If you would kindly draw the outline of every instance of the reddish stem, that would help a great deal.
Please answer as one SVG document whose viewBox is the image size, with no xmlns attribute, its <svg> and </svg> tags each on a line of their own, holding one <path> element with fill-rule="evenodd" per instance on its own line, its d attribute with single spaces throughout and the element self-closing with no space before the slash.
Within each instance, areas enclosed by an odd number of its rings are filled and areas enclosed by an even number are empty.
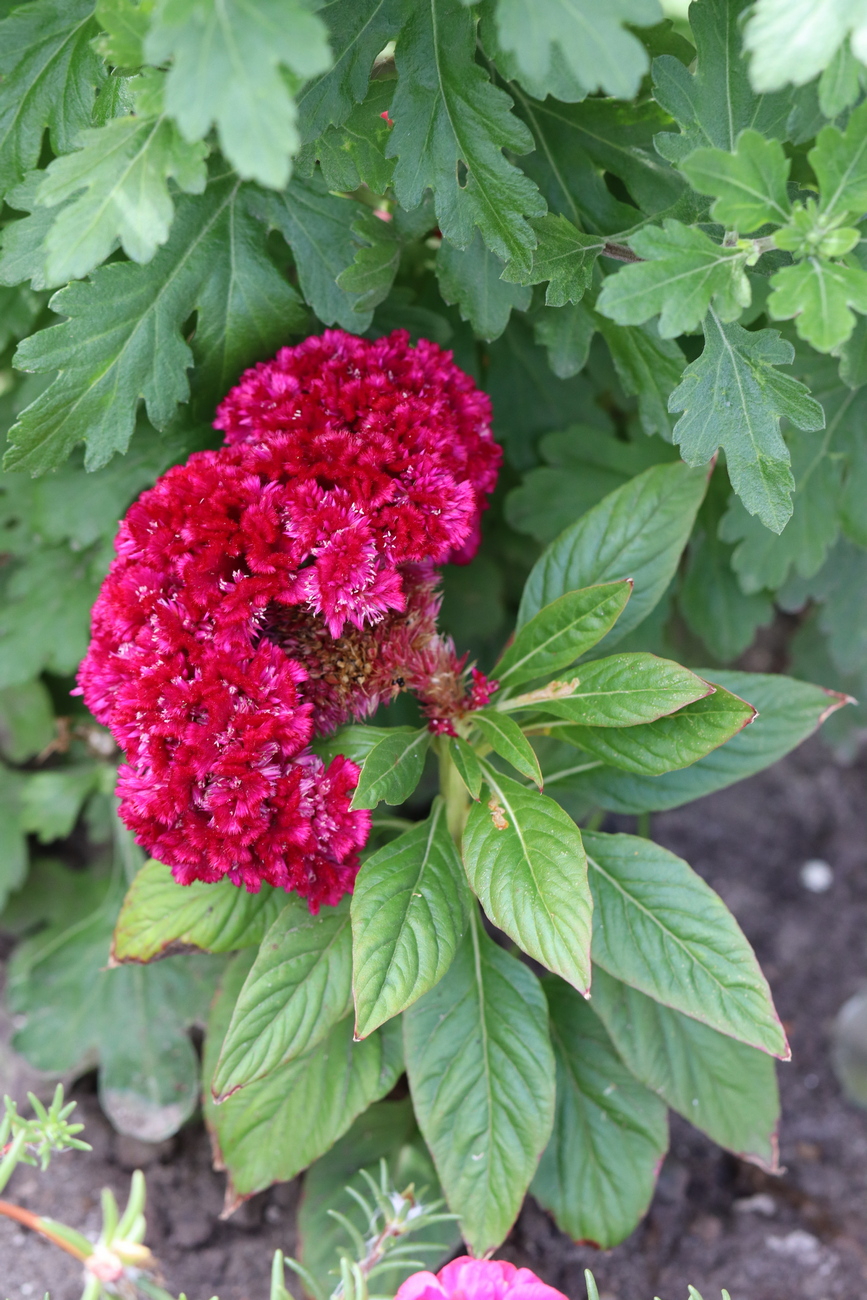
<svg viewBox="0 0 867 1300">
<path fill-rule="evenodd" d="M 87 1257 L 72 1244 L 55 1234 L 43 1221 L 40 1217 L 27 1210 L 6 1201 L 0 1200 L 0 1214 L 15 1221 L 45 1237 L 83 1263 Z"/>
</svg>

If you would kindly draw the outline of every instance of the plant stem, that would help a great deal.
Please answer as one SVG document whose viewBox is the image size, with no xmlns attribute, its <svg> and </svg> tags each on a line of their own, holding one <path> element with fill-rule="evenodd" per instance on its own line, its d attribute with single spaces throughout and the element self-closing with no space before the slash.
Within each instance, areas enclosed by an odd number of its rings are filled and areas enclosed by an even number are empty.
<svg viewBox="0 0 867 1300">
<path fill-rule="evenodd" d="M 437 741 L 439 761 L 440 792 L 446 806 L 446 821 L 449 832 L 459 850 L 470 807 L 470 796 L 448 751 L 448 736 L 442 734 Z"/>
<path fill-rule="evenodd" d="M 80 1261 L 84 1261 L 88 1257 L 72 1244 L 54 1233 L 43 1220 L 36 1215 L 14 1204 L 0 1200 L 0 1215 L 7 1217 L 40 1234 Z"/>
</svg>

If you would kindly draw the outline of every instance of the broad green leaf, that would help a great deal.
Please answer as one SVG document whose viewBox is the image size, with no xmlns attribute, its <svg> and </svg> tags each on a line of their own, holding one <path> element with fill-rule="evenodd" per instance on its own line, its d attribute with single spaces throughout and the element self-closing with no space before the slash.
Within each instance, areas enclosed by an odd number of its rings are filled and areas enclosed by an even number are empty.
<svg viewBox="0 0 867 1300">
<path fill-rule="evenodd" d="M 253 1083 L 218 1106 L 212 1100 L 209 1086 L 205 1087 L 204 1112 L 218 1158 L 228 1171 L 227 1206 L 234 1208 L 250 1196 L 276 1182 L 287 1182 L 328 1150 L 370 1104 L 390 1092 L 403 1067 L 399 1027 L 388 1025 L 361 1043 L 352 1042 L 352 1017 L 347 1016 L 313 1049 Z M 250 954 L 239 953 L 228 969 L 210 1015 L 203 1066 L 205 1081 L 210 1082 L 234 1005 L 250 968 Z"/>
<path fill-rule="evenodd" d="M 221 148 L 238 175 L 280 190 L 289 178 L 290 160 L 299 143 L 295 107 L 282 69 L 303 80 L 324 72 L 332 64 L 325 25 L 298 0 L 225 0 L 217 7 L 204 0 L 158 0 L 144 45 L 148 61 L 160 65 L 171 59 L 165 90 L 166 112 L 175 119 L 186 141 L 203 140 L 213 124 L 217 127 Z"/>
<path fill-rule="evenodd" d="M 791 107 L 791 97 L 785 94 L 765 95 L 753 91 L 742 49 L 741 16 L 751 0 L 702 0 L 688 12 L 697 54 L 694 69 L 688 70 L 680 60 L 670 55 L 663 55 L 653 61 L 653 97 L 675 120 L 682 130 L 680 136 L 666 132 L 657 138 L 658 147 L 663 156 L 677 163 L 694 149 L 705 145 L 733 152 L 741 130 L 750 128 L 767 137 L 786 139 L 786 126 Z M 775 89 L 763 85 L 760 90 Z"/>
<path fill-rule="evenodd" d="M 0 197 L 16 184 L 39 162 L 45 128 L 50 130 L 53 150 L 59 154 L 69 152 L 80 129 L 90 126 L 95 93 L 104 76 L 101 61 L 90 45 L 99 28 L 93 19 L 94 0 L 39 0 L 19 7 L 0 24 Z"/>
<path fill-rule="evenodd" d="M 315 175 L 308 180 L 294 179 L 282 193 L 261 193 L 256 200 L 256 213 L 281 233 L 291 247 L 296 263 L 301 291 L 314 312 L 327 325 L 335 324 L 354 332 L 363 332 L 371 323 L 372 311 L 355 311 L 361 295 L 342 288 L 336 282 L 342 271 L 351 266 L 358 248 L 351 225 L 360 214 L 358 205 L 351 200 L 330 194 L 321 178 Z"/>
<path fill-rule="evenodd" d="M 535 752 L 518 724 L 506 714 L 490 709 L 472 713 L 473 724 L 478 727 L 491 749 L 522 775 L 534 782 L 540 789 L 542 784 L 542 775 Z"/>
<path fill-rule="evenodd" d="M 773 1172 L 778 1168 L 777 1126 L 780 1112 L 774 1061 L 765 1053 L 753 1049 L 657 1002 L 598 969 L 594 971 L 592 1006 L 603 1022 L 617 1050 L 633 1075 L 719 1144 Z"/>
<path fill-rule="evenodd" d="M 329 1295 L 334 1283 L 333 1268 L 347 1242 L 346 1230 L 338 1216 L 347 1218 L 363 1236 L 369 1229 L 369 1221 L 351 1192 L 369 1196 L 370 1189 L 362 1174 L 362 1170 L 379 1183 L 381 1159 L 386 1161 L 391 1185 L 403 1190 L 412 1184 L 419 1195 L 424 1188 L 424 1203 L 429 1204 L 442 1196 L 433 1163 L 415 1122 L 411 1100 L 407 1097 L 399 1101 L 380 1101 L 358 1118 L 348 1132 L 306 1172 L 298 1215 L 299 1260 Z M 409 1257 L 392 1256 L 390 1265 L 375 1273 L 377 1293 L 391 1296 L 411 1273 L 417 1272 L 419 1258 L 436 1268 L 460 1246 L 460 1236 L 454 1222 L 437 1222 L 420 1230 L 413 1229 Z"/>
<path fill-rule="evenodd" d="M 597 304 L 599 312 L 622 325 L 640 324 L 659 314 L 659 333 L 662 338 L 672 338 L 697 329 L 714 303 L 721 320 L 728 321 L 737 318 L 752 299 L 745 271 L 746 252 L 715 243 L 700 229 L 669 218 L 664 221 L 663 227 L 647 226 L 629 239 L 630 246 L 642 260 L 625 266 L 605 279 Z"/>
<path fill-rule="evenodd" d="M 75 151 L 51 162 L 36 193 L 37 204 L 51 208 L 62 205 L 46 238 L 46 276 L 49 284 L 82 278 L 120 246 L 131 260 L 147 263 L 168 237 L 175 209 L 169 183 L 170 178 L 184 191 L 200 194 L 206 186 L 205 144 L 185 142 L 172 122 L 161 115 L 159 105 L 142 102 L 160 98 L 158 74 L 153 75 L 137 96 L 137 115 L 116 118 L 104 126 L 80 133 Z"/>
<path fill-rule="evenodd" d="M 779 225 L 787 223 L 791 210 L 787 189 L 790 162 L 778 140 L 766 138 L 756 130 L 748 129 L 739 135 L 734 153 L 718 149 L 703 148 L 689 154 L 680 164 L 680 168 L 695 189 L 716 199 L 711 210 L 711 217 L 721 224 L 744 233 L 751 232 L 768 223 Z"/>
<path fill-rule="evenodd" d="M 35 322 L 42 310 L 43 303 L 40 297 L 25 287 L 17 286 L 0 288 L 0 350 L 4 350 L 11 341 L 20 339 L 30 333 Z"/>
<path fill-rule="evenodd" d="M 98 592 L 98 582 L 92 577 L 87 555 L 76 554 L 63 545 L 33 551 L 27 561 L 8 567 L 0 614 L 0 687 L 12 686 L 29 680 L 45 668 L 60 675 L 74 672 L 88 647 L 90 610 Z"/>
<path fill-rule="evenodd" d="M 468 879 L 490 919 L 516 942 L 522 950 L 584 993 L 589 986 L 591 905 L 581 833 L 565 812 L 552 800 L 486 767 L 485 776 L 492 798 L 472 806 L 463 839 L 463 857 Z"/>
<path fill-rule="evenodd" d="M 252 894 L 226 880 L 213 883 L 195 882 L 183 887 L 173 879 L 170 868 L 150 859 L 136 875 L 126 894 L 115 926 L 111 951 L 112 964 L 145 963 L 183 951 L 229 952 L 239 948 L 258 945 L 286 902 L 284 893 L 264 883 L 259 893 Z"/>
<path fill-rule="evenodd" d="M 512 56 L 521 80 L 524 73 L 531 92 L 544 83 L 558 60 L 574 88 L 569 98 L 578 99 L 598 89 L 624 100 L 633 98 L 648 67 L 648 59 L 644 46 L 624 25 L 651 26 L 663 16 L 656 0 L 561 0 L 497 0 L 496 21 L 500 46 Z"/>
<path fill-rule="evenodd" d="M 460 737 L 448 737 L 447 746 L 449 755 L 461 778 L 472 798 L 478 799 L 482 781 L 482 770 L 478 759 L 472 747 Z"/>
<path fill-rule="evenodd" d="M 568 303 L 578 303 L 591 284 L 596 260 L 606 243 L 598 236 L 585 234 L 564 217 L 549 213 L 544 217 L 533 220 L 531 224 L 538 237 L 538 244 L 532 253 L 532 261 L 530 267 L 509 265 L 505 270 L 504 279 L 518 284 L 530 285 L 548 281 L 545 301 L 548 306 L 561 307 Z"/>
<path fill-rule="evenodd" d="M 114 774 L 92 762 L 70 764 L 57 769 L 29 774 L 21 789 L 21 828 L 37 835 L 40 843 L 66 838 L 72 831 L 84 803 L 88 796 L 101 787 L 104 772 L 110 777 L 109 792 L 114 784 Z"/>
<path fill-rule="evenodd" d="M 462 1236 L 477 1257 L 499 1245 L 514 1222 L 551 1131 L 554 1111 L 554 1061 L 548 1033 L 547 1007 L 540 983 L 528 968 L 495 944 L 475 917 L 445 978 L 403 1015 L 406 1065 L 417 1121 L 429 1148 L 450 1208 L 459 1215 Z"/>
<path fill-rule="evenodd" d="M 351 226 L 355 242 L 354 261 L 338 275 L 336 283 L 341 290 L 347 291 L 354 296 L 353 310 L 357 313 L 368 312 L 382 303 L 389 295 L 400 263 L 401 243 L 394 223 L 385 221 L 367 209 L 362 209 Z"/>
<path fill-rule="evenodd" d="M 136 0 L 97 0 L 95 16 L 102 31 L 94 46 L 110 65 L 127 69 L 139 68 L 144 62 L 144 41 L 148 30 L 152 7 L 147 4 L 140 5 Z"/>
<path fill-rule="evenodd" d="M 731 662 L 752 644 L 758 628 L 766 626 L 773 621 L 774 607 L 771 598 L 764 592 L 745 593 L 732 568 L 732 549 L 708 530 L 692 541 L 685 574 L 678 595 L 678 607 L 691 631 L 703 640 L 723 663 Z M 764 536 L 779 544 L 781 539 L 772 534 L 760 522 L 754 521 Z M 744 512 L 745 520 L 753 520 Z"/>
<path fill-rule="evenodd" d="M 838 674 L 858 674 L 863 668 L 867 643 L 867 603 L 864 598 L 867 587 L 867 553 L 862 546 L 853 544 L 846 538 L 841 538 L 821 570 L 809 581 L 796 584 L 791 582 L 781 595 L 788 609 L 799 609 L 809 597 L 821 603 L 819 624 L 827 639 L 826 647 Z M 841 703 L 855 703 L 849 697 L 837 696 Z"/>
<path fill-rule="evenodd" d="M 544 607 L 520 628 L 497 663 L 492 674 L 502 687 L 512 688 L 521 683 L 568 666 L 596 644 L 609 631 L 623 611 L 632 593 L 632 584 L 628 579 L 568 592 Z"/>
<path fill-rule="evenodd" d="M 655 999 L 723 1033 L 782 1059 L 789 1059 L 789 1049 L 766 982 L 749 942 L 722 900 L 683 860 L 649 840 L 635 836 L 583 832 L 594 904 L 593 961 L 611 975 Z"/>
<path fill-rule="evenodd" d="M 312 744 L 314 750 L 326 763 L 338 755 L 343 755 L 359 765 L 363 763 L 369 753 L 386 735 L 389 729 L 358 724 L 350 724 L 339 729 L 329 736 L 315 737 Z"/>
<path fill-rule="evenodd" d="M 578 665 L 577 676 L 570 682 L 560 682 L 503 702 L 499 708 L 539 710 L 587 727 L 628 727 L 651 722 L 713 693 L 713 687 L 689 670 L 673 662 L 642 651 L 618 654 Z"/>
<path fill-rule="evenodd" d="M 759 712 L 753 723 L 724 745 L 686 769 L 657 777 L 638 777 L 603 765 L 571 764 L 544 767 L 546 787 L 553 796 L 570 801 L 576 796 L 587 806 L 598 805 L 616 812 L 632 813 L 673 808 L 730 785 L 768 767 L 795 748 L 839 708 L 848 703 L 848 698 L 830 690 L 779 675 L 766 675 L 717 670 L 707 670 L 714 683 L 750 701 Z M 580 767 L 579 773 L 569 773 L 569 767 Z"/>
<path fill-rule="evenodd" d="M 351 113 L 354 104 L 365 99 L 370 87 L 370 74 L 374 59 L 397 34 L 404 16 L 405 0 L 332 0 L 319 12 L 328 29 L 333 60 L 333 66 L 322 75 L 308 82 L 296 95 L 299 131 L 304 143 L 313 141 L 331 126 L 340 126 Z"/>
<path fill-rule="evenodd" d="M 627 727 L 586 727 L 560 723 L 545 727 L 545 733 L 574 745 L 606 764 L 622 770 L 648 776 L 659 775 L 691 765 L 739 733 L 756 715 L 756 709 L 735 695 L 717 686 L 713 693 L 667 716 L 643 725 Z"/>
<path fill-rule="evenodd" d="M 819 184 L 820 210 L 826 225 L 838 224 L 847 212 L 861 216 L 867 203 L 867 105 L 862 105 L 850 115 L 844 134 L 836 125 L 829 124 L 818 134 L 815 147 L 810 151 L 808 157 Z"/>
<path fill-rule="evenodd" d="M 440 291 L 445 302 L 458 305 L 462 319 L 469 321 L 478 337 L 489 340 L 499 337 L 507 326 L 512 309 L 525 310 L 530 304 L 531 290 L 508 282 L 502 278 L 503 262 L 487 248 L 480 233 L 477 229 L 469 246 L 463 252 L 444 240 L 437 255 L 436 268 Z"/>
<path fill-rule="evenodd" d="M 556 1061 L 557 1095 L 554 1129 L 532 1184 L 533 1196 L 553 1215 L 559 1228 L 575 1241 L 591 1242 L 605 1250 L 619 1243 L 632 1231 L 649 1206 L 659 1167 L 668 1147 L 667 1113 L 665 1103 L 641 1084 L 623 1064 L 597 1015 L 583 999 L 560 981 L 547 978 L 543 983 L 549 1005 L 552 1042 Z"/>
<path fill-rule="evenodd" d="M 6 465 L 39 473 L 62 462 L 76 443 L 87 440 L 86 468 L 95 470 L 128 446 L 140 397 L 144 397 L 150 421 L 158 428 L 165 427 L 189 392 L 186 372 L 195 357 L 181 330 L 193 311 L 205 304 L 218 312 L 221 325 L 229 319 L 239 332 L 255 319 L 262 323 L 266 303 L 291 307 L 295 297 L 262 248 L 234 267 L 230 259 L 252 235 L 248 226 L 239 238 L 230 238 L 233 222 L 248 223 L 247 195 L 231 177 L 213 180 L 201 197 L 181 196 L 169 240 L 146 267 L 120 262 L 98 268 L 87 282 L 71 284 L 52 299 L 53 308 L 70 319 L 33 335 L 20 345 L 15 365 L 39 373 L 59 369 L 59 375 L 23 413 L 11 433 Z M 222 346 L 235 360 L 248 359 L 252 339 L 228 338 Z M 206 356 L 215 357 L 212 334 L 204 309 L 199 314 L 197 336 L 203 332 L 211 339 Z M 226 302 L 225 294 L 248 297 L 244 310 Z M 266 329 L 273 339 L 273 321 Z"/>
<path fill-rule="evenodd" d="M 96 1054 L 100 1062 L 99 1092 L 103 1107 L 116 1128 L 146 1141 L 159 1141 L 173 1134 L 193 1112 L 198 1102 L 198 1063 L 186 1027 L 204 1017 L 220 967 L 211 957 L 178 957 L 152 968 L 106 969 L 113 922 L 120 899 L 117 886 L 104 878 L 76 873 L 74 890 L 66 893 L 62 914 L 16 948 L 9 969 L 8 997 L 13 1014 L 21 1018 L 14 1044 L 36 1068 L 60 1073 L 85 1069 Z M 41 881 L 38 872 L 33 885 L 51 888 L 55 882 L 48 876 Z M 130 1015 L 131 1007 L 140 1008 L 141 1015 Z"/>
<path fill-rule="evenodd" d="M 825 118 L 835 119 L 860 98 L 864 73 L 863 66 L 850 50 L 848 43 L 843 43 L 821 74 L 818 85 L 819 108 Z"/>
<path fill-rule="evenodd" d="M 778 271 L 771 281 L 772 290 L 767 305 L 768 314 L 776 320 L 795 319 L 797 334 L 820 352 L 835 352 L 851 335 L 857 320 L 852 309 L 863 314 L 867 313 L 867 271 L 817 257 L 810 257 Z"/>
<path fill-rule="evenodd" d="M 367 859 L 356 881 L 352 903 L 353 975 L 357 1037 L 363 1038 L 417 1000 L 446 974 L 466 927 L 470 901 L 461 862 L 446 824 L 445 805 L 438 799 L 429 817 Z"/>
<path fill-rule="evenodd" d="M 5 758 L 15 764 L 23 763 L 39 754 L 55 737 L 54 711 L 50 695 L 41 681 L 37 679 L 12 688 L 0 689 L 0 750 Z"/>
<path fill-rule="evenodd" d="M 669 397 L 681 378 L 686 360 L 678 344 L 672 340 L 661 338 L 653 322 L 640 326 L 621 326 L 598 314 L 593 318 L 607 345 L 624 392 L 628 395 L 637 397 L 640 422 L 647 435 L 657 435 L 670 442 L 674 423 L 668 409 Z"/>
<path fill-rule="evenodd" d="M 33 291 L 56 287 L 59 281 L 49 281 L 45 265 L 46 241 L 57 212 L 38 206 L 35 195 L 46 174 L 41 169 L 28 172 L 23 181 L 6 195 L 9 205 L 29 215 L 8 222 L 0 232 L 0 285 L 15 286 L 28 282 Z"/>
<path fill-rule="evenodd" d="M 533 325 L 536 341 L 546 347 L 550 368 L 558 378 L 567 379 L 578 374 L 586 364 L 595 328 L 595 317 L 585 305 L 579 302 L 556 309 L 542 308 L 534 317 Z"/>
<path fill-rule="evenodd" d="M 316 1047 L 347 1014 L 351 1006 L 352 948 L 348 898 L 313 917 L 304 901 L 296 897 L 283 908 L 264 936 L 257 955 L 238 996 L 210 1084 L 212 1094 L 218 1103 Z"/>
<path fill-rule="evenodd" d="M 670 397 L 670 410 L 683 413 L 675 428 L 674 437 L 687 463 L 697 466 L 710 460 L 719 446 L 724 449 L 730 481 L 747 509 L 775 533 L 781 532 L 792 513 L 791 492 L 794 485 L 788 450 L 780 433 L 779 422 L 783 416 L 802 429 L 816 432 L 824 427 L 825 417 L 820 405 L 797 379 L 779 372 L 778 366 L 792 364 L 794 347 L 773 330 L 746 331 L 736 323 L 724 324 L 712 310 L 705 321 L 705 347 L 701 356 L 686 368 L 681 384 Z"/>
<path fill-rule="evenodd" d="M 655 606 L 673 578 L 707 485 L 706 475 L 679 463 L 651 468 L 614 491 L 558 537 L 540 557 L 527 579 L 519 608 L 518 625 L 520 629 L 545 606 L 570 591 L 631 577 L 634 585 L 631 600 L 612 631 L 601 644 L 609 646 L 635 628 Z"/>
<path fill-rule="evenodd" d="M 545 204 L 532 181 L 504 157 L 503 148 L 521 155 L 533 147 L 528 128 L 510 113 L 511 99 L 491 82 L 475 58 L 475 16 L 457 0 L 417 0 L 398 39 L 396 57 L 399 78 L 391 112 L 395 123 L 387 153 L 397 158 L 393 186 L 400 205 L 411 210 L 421 202 L 426 188 L 433 190 L 438 223 L 444 237 L 459 248 L 467 248 L 478 225 L 487 246 L 501 259 L 528 268 L 536 237 L 526 218 L 543 214 Z M 460 180 L 461 164 L 466 170 L 465 183 Z"/>
<path fill-rule="evenodd" d="M 426 753 L 432 738 L 428 729 L 395 728 L 388 729 L 383 737 L 370 751 L 364 759 L 358 785 L 351 804 L 352 809 L 373 808 L 382 800 L 391 805 L 402 804 L 412 793 L 421 778 Z"/>
<path fill-rule="evenodd" d="M 853 52 L 861 59 L 867 54 L 867 25 L 859 0 L 823 0 L 819 6 L 812 0 L 757 0 L 744 29 L 744 45 L 750 56 L 750 80 L 759 91 L 777 90 L 789 82 L 799 86 L 809 82 L 826 67 L 847 35 L 851 33 Z"/>
<path fill-rule="evenodd" d="M 394 162 L 385 158 L 385 151 L 391 129 L 386 119 L 391 105 L 395 80 L 382 78 L 370 82 L 369 90 L 362 103 L 355 106 L 341 125 L 330 127 L 311 143 L 301 150 L 296 160 L 296 171 L 302 175 L 309 175 L 315 161 L 319 162 L 323 178 L 328 190 L 352 192 L 364 184 L 376 194 L 384 193 L 391 184 Z"/>
<path fill-rule="evenodd" d="M 20 825 L 20 791 L 24 779 L 21 774 L 8 768 L 5 764 L 0 764 L 0 907 L 4 907 L 10 891 L 19 889 L 26 877 L 28 865 L 28 848 L 26 839 Z"/>
</svg>

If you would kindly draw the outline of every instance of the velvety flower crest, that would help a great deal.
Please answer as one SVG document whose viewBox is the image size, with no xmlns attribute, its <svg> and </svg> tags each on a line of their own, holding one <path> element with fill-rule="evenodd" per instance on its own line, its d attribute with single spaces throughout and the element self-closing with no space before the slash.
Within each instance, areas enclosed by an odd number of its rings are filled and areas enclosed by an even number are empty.
<svg viewBox="0 0 867 1300">
<path fill-rule="evenodd" d="M 477 1260 L 464 1255 L 452 1261 L 436 1274 L 426 1271 L 419 1272 L 406 1279 L 397 1292 L 395 1300 L 567 1300 L 561 1292 L 543 1282 L 529 1269 L 517 1267 L 509 1262 L 496 1260 Z"/>
<path fill-rule="evenodd" d="M 421 340 L 414 348 L 402 330 L 372 342 L 332 329 L 249 370 L 220 405 L 215 425 L 225 433 L 226 447 L 198 453 L 168 471 L 132 505 L 120 527 L 114 559 L 93 610 L 91 643 L 78 678 L 88 706 L 126 751 L 118 787 L 122 817 L 141 843 L 182 881 L 228 879 L 256 890 L 263 881 L 302 893 L 314 909 L 351 889 L 370 814 L 348 810 L 359 770 L 343 757 L 326 765 L 308 750 L 312 737 L 352 717 L 363 717 L 403 687 L 418 690 L 432 724 L 472 705 L 453 646 L 436 633 L 436 564 L 470 559 L 478 543 L 480 514 L 495 483 L 501 453 L 489 433 L 489 400 L 437 345 Z M 452 673 L 451 689 L 425 690 L 425 674 Z"/>
</svg>

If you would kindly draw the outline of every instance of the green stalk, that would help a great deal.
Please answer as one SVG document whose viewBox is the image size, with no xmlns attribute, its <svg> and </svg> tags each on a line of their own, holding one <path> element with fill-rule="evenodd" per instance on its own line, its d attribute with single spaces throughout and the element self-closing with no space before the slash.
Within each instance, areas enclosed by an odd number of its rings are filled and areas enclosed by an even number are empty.
<svg viewBox="0 0 867 1300">
<path fill-rule="evenodd" d="M 439 760 L 440 792 L 445 803 L 447 828 L 459 850 L 470 807 L 470 797 L 461 777 L 451 758 L 448 749 L 448 736 L 442 735 L 436 740 Z"/>
</svg>

